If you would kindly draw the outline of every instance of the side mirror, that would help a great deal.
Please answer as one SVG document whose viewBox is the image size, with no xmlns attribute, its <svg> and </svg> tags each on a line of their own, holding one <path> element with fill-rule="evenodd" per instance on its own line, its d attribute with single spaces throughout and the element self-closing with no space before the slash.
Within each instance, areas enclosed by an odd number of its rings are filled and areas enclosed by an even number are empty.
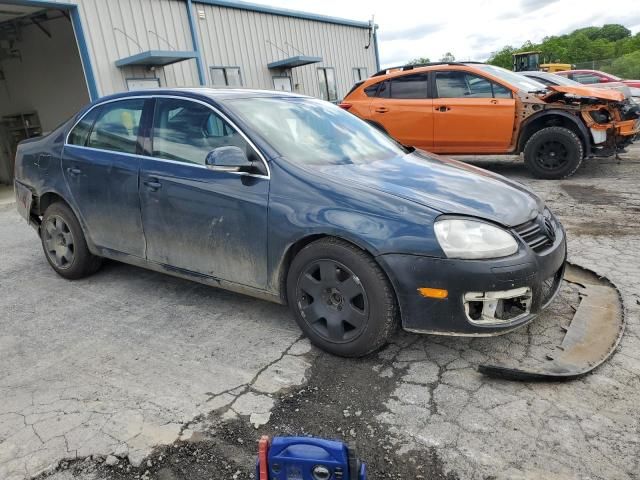
<svg viewBox="0 0 640 480">
<path fill-rule="evenodd" d="M 243 150 L 236 146 L 223 146 L 215 149 L 207 155 L 205 163 L 208 169 L 216 171 L 233 172 L 245 172 L 250 170 L 253 166 L 253 162 L 250 161 Z"/>
</svg>

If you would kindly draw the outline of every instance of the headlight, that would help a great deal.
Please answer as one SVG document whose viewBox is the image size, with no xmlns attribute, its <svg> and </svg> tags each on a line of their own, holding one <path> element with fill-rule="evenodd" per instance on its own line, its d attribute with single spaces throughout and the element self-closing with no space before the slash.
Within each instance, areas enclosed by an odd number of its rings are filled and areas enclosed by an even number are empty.
<svg viewBox="0 0 640 480">
<path fill-rule="evenodd" d="M 518 246 L 514 237 L 502 229 L 483 222 L 463 219 L 444 219 L 436 221 L 434 226 L 436 237 L 441 247 L 448 258 L 472 259 L 480 259 L 504 257 L 517 252 Z"/>
</svg>

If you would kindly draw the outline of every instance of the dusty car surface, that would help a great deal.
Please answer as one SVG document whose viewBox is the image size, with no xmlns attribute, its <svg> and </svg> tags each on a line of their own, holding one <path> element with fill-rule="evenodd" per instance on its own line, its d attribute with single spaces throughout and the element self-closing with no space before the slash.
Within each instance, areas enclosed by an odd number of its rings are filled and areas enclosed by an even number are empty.
<svg viewBox="0 0 640 480">
<path fill-rule="evenodd" d="M 553 179 L 568 177 L 576 171 L 584 158 L 592 156 L 610 156 L 630 143 L 640 129 L 639 108 L 618 92 L 581 86 L 548 86 L 499 67 L 483 64 L 438 63 L 424 66 L 407 66 L 384 70 L 355 85 L 340 104 L 343 108 L 385 131 L 403 144 L 438 153 L 455 154 L 523 154 L 527 167 L 538 178 Z"/>
<path fill-rule="evenodd" d="M 288 303 L 300 327 L 315 344 L 337 355 L 362 356 L 382 346 L 400 321 L 405 329 L 416 332 L 478 336 L 504 333 L 531 321 L 554 298 L 563 274 L 566 246 L 564 229 L 539 198 L 518 183 L 462 163 L 402 147 L 380 131 L 332 104 L 292 94 L 243 90 L 184 89 L 122 94 L 97 101 L 46 137 L 23 142 L 17 151 L 15 184 L 18 210 L 39 232 L 46 258 L 58 275 L 74 280 L 96 272 L 105 257 L 282 303 Z"/>
</svg>

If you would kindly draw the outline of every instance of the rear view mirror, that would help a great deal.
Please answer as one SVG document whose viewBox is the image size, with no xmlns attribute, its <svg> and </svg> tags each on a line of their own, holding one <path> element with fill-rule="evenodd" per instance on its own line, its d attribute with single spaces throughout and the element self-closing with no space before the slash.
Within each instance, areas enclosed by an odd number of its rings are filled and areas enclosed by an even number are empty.
<svg viewBox="0 0 640 480">
<path fill-rule="evenodd" d="M 206 165 L 208 169 L 216 171 L 235 172 L 246 172 L 252 169 L 253 163 L 248 158 L 245 152 L 240 148 L 236 146 L 226 146 L 217 148 L 209 153 L 206 158 Z"/>
</svg>

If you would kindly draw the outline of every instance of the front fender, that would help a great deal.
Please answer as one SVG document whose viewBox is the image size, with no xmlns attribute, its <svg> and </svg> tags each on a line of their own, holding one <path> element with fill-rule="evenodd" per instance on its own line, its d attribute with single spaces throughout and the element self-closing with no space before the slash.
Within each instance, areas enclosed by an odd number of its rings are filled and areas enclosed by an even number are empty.
<svg viewBox="0 0 640 480">
<path fill-rule="evenodd" d="M 551 108 L 553 109 L 543 110 L 537 112 L 526 119 L 520 126 L 520 132 L 517 145 L 518 145 L 518 152 L 523 152 L 526 142 L 532 133 L 531 129 L 536 122 L 545 118 L 546 117 L 561 117 L 572 123 L 577 129 L 584 146 L 584 156 L 590 156 L 592 144 L 590 133 L 589 131 L 582 121 L 574 115 L 565 111 Z"/>
</svg>

